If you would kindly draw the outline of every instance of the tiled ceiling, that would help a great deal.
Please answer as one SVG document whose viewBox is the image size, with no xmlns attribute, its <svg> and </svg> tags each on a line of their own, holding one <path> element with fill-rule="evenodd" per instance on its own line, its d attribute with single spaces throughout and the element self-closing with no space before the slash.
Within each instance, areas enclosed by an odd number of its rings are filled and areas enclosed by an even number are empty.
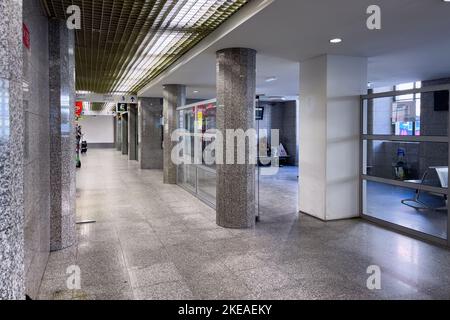
<svg viewBox="0 0 450 320">
<path fill-rule="evenodd" d="M 81 8 L 81 30 L 76 30 L 76 90 L 99 93 L 136 93 L 226 20 L 250 0 L 41 0 L 50 18 L 68 19 L 69 15 L 66 11 L 69 6 L 76 5 Z"/>
</svg>

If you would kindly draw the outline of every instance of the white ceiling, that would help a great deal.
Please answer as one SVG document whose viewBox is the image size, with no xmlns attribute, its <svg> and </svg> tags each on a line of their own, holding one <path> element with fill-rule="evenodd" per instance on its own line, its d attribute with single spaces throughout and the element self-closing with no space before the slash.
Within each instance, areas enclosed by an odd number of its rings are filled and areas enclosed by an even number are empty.
<svg viewBox="0 0 450 320">
<path fill-rule="evenodd" d="M 376 86 L 390 85 L 403 82 L 430 79 L 450 76 L 450 38 L 448 34 L 450 27 L 450 3 L 445 3 L 441 0 L 353 0 L 275 0 L 274 2 L 181 66 L 154 81 L 151 87 L 140 93 L 141 96 L 162 96 L 163 84 L 172 83 L 184 84 L 188 86 L 188 97 L 193 98 L 211 98 L 215 96 L 215 52 L 220 49 L 230 47 L 249 47 L 257 50 L 257 93 L 269 95 L 297 95 L 299 90 L 299 62 L 312 57 L 324 54 L 333 54 L 369 57 L 369 81 Z M 367 7 L 375 2 L 382 8 L 382 29 L 378 31 L 371 31 L 366 28 Z M 343 44 L 331 45 L 328 40 L 335 37 L 343 38 Z M 267 83 L 265 78 L 275 76 L 279 79 L 273 82 Z M 200 93 L 194 94 L 195 89 Z"/>
</svg>

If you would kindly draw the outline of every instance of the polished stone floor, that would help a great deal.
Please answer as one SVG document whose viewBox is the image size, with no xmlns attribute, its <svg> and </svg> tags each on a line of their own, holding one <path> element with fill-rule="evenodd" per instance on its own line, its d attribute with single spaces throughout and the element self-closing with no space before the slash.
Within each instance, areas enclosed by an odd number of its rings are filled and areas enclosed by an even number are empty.
<svg viewBox="0 0 450 320">
<path fill-rule="evenodd" d="M 78 227 L 79 246 L 51 254 L 40 292 L 40 299 L 415 299 L 450 298 L 450 251 L 389 231 L 359 220 L 324 223 L 307 216 L 286 213 L 274 219 L 265 219 L 253 230 L 228 230 L 217 227 L 213 210 L 177 186 L 163 185 L 161 171 L 140 171 L 136 163 L 127 161 L 125 157 L 112 150 L 91 150 L 83 160 L 83 167 L 78 173 L 78 192 L 77 207 L 79 220 L 97 220 L 95 224 L 82 225 Z M 380 266 L 382 289 L 377 291 L 367 289 L 367 268 L 372 265 Z M 81 271 L 81 290 L 68 290 L 66 270 L 71 265 L 79 266 Z"/>
<path fill-rule="evenodd" d="M 281 219 L 281 221 L 297 217 L 298 207 L 299 188 L 298 177 L 298 167 L 292 166 L 279 167 L 278 173 L 273 175 L 260 175 L 258 184 L 259 188 L 259 193 L 258 197 L 259 205 L 259 215 L 261 223 L 274 222 Z"/>
</svg>

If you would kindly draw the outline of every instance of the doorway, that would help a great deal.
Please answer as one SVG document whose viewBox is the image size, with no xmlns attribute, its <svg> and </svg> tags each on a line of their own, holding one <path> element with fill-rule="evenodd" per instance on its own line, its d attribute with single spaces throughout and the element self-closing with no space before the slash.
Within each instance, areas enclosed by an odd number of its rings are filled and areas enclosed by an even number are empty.
<svg viewBox="0 0 450 320">
<path fill-rule="evenodd" d="M 265 222 L 278 222 L 295 219 L 298 212 L 299 168 L 298 99 L 290 97 L 259 98 L 256 108 L 256 123 L 258 131 L 258 150 L 259 154 L 257 182 L 258 198 L 258 220 Z M 270 160 L 274 168 L 270 168 Z"/>
</svg>

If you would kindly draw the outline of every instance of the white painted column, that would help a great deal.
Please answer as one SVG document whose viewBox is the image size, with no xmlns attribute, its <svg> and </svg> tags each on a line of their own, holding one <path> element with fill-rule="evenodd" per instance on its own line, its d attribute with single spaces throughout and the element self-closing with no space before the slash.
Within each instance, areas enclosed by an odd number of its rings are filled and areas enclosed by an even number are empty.
<svg viewBox="0 0 450 320">
<path fill-rule="evenodd" d="M 360 95 L 367 92 L 367 58 L 325 55 L 302 62 L 300 66 L 300 123 L 299 127 L 300 135 L 300 188 L 299 207 L 302 212 L 326 221 L 356 217 L 360 215 L 359 208 L 359 146 L 360 124 Z"/>
</svg>

